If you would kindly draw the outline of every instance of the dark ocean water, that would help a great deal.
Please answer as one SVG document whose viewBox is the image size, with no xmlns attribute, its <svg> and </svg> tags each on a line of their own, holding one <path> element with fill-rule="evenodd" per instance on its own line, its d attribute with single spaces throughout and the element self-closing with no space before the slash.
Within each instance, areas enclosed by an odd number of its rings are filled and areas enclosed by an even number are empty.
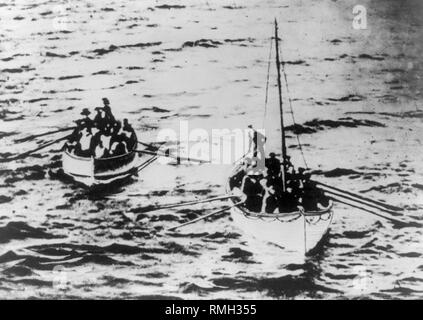
<svg viewBox="0 0 423 320">
<path fill-rule="evenodd" d="M 99 106 L 103 97 L 108 97 L 118 118 L 129 117 L 141 141 L 153 141 L 161 128 L 178 128 L 180 119 L 188 121 L 190 128 L 244 128 L 250 123 L 258 127 L 262 126 L 268 55 L 274 17 L 279 19 L 283 53 L 297 125 L 288 128 L 289 151 L 295 163 L 302 162 L 293 132 L 300 133 L 309 167 L 315 169 L 318 180 L 404 207 L 403 221 L 422 222 L 423 194 L 422 136 L 423 132 L 422 84 L 423 6 L 420 1 L 360 1 L 367 9 L 367 30 L 353 30 L 352 23 L 354 1 L 187 1 L 170 2 L 160 1 L 4 1 L 0 6 L 0 157 L 25 151 L 49 140 L 49 136 L 17 144 L 16 139 L 71 125 L 83 107 Z M 159 231 L 210 212 L 224 204 L 216 203 L 145 213 L 141 209 L 151 205 L 193 200 L 224 193 L 224 187 L 231 165 L 165 165 L 155 162 L 130 183 L 105 192 L 90 192 L 58 178 L 54 173 L 61 165 L 58 145 L 52 149 L 16 162 L 0 165 L 0 298 L 140 298 L 167 297 L 212 299 L 217 298 L 281 299 L 286 298 L 423 298 L 423 230 L 419 227 L 399 228 L 378 218 L 338 204 L 330 231 L 317 252 L 303 261 L 292 260 L 280 248 L 246 237 L 225 214 L 167 235 Z M 271 74 L 270 93 L 265 123 L 268 134 L 268 148 L 276 149 L 279 143 L 274 74 Z M 287 125 L 293 124 L 287 111 Z"/>
</svg>

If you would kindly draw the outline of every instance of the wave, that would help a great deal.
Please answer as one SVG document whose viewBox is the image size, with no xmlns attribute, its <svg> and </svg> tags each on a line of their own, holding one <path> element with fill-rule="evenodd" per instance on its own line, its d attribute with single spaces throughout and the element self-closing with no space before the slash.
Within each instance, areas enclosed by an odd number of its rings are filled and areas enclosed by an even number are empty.
<svg viewBox="0 0 423 320">
<path fill-rule="evenodd" d="M 340 98 L 330 98 L 327 100 L 331 101 L 342 102 L 348 101 L 352 101 L 355 102 L 364 100 L 364 97 L 359 95 L 353 94 L 349 94 L 351 95 L 344 96 Z"/>
<path fill-rule="evenodd" d="M 19 133 L 15 131 L 9 132 L 4 132 L 0 131 L 0 139 L 2 139 L 6 137 L 12 136 L 17 134 Z M 0 113 L 0 119 L 2 118 Z"/>
<path fill-rule="evenodd" d="M 249 291 L 258 291 L 263 292 L 272 297 L 281 298 L 290 298 L 298 296 L 302 294 L 313 297 L 318 296 L 318 292 L 325 293 L 342 293 L 338 290 L 326 287 L 315 283 L 311 278 L 300 276 L 287 275 L 287 276 L 272 278 L 258 279 L 242 277 L 235 278 L 225 277 L 212 279 L 211 281 L 214 285 L 227 288 Z"/>
<path fill-rule="evenodd" d="M 139 43 L 123 45 L 111 45 L 107 48 L 100 48 L 92 50 L 91 52 L 98 56 L 102 56 L 109 53 L 116 51 L 120 49 L 129 48 L 145 48 L 154 46 L 158 46 L 162 44 L 162 42 L 148 42 L 146 43 Z M 90 58 L 90 56 L 87 57 Z"/>
<path fill-rule="evenodd" d="M 251 252 L 242 249 L 240 248 L 234 247 L 229 249 L 230 254 L 222 256 L 222 260 L 225 261 L 237 262 L 244 263 L 250 263 L 248 264 L 255 263 L 259 263 L 251 259 L 253 255 Z"/>
<path fill-rule="evenodd" d="M 42 239 L 48 239 L 61 238 L 61 236 L 57 236 L 49 233 L 43 228 L 35 228 L 30 226 L 24 222 L 20 221 L 13 221 L 0 228 L 0 243 L 6 243 L 12 240 L 20 240 L 29 238 Z"/>
<path fill-rule="evenodd" d="M 286 64 L 293 65 L 298 65 L 309 66 L 309 64 L 305 62 L 307 61 L 301 60 L 295 60 L 291 61 L 284 61 L 280 64 L 284 65 Z"/>
<path fill-rule="evenodd" d="M 239 10 L 247 8 L 244 6 L 230 5 L 225 5 L 227 6 L 222 6 L 222 8 L 232 10 Z"/>
<path fill-rule="evenodd" d="M 60 80 L 66 80 L 80 78 L 84 77 L 81 75 L 71 75 L 69 76 L 62 76 L 57 79 Z"/>
<path fill-rule="evenodd" d="M 46 57 L 61 58 L 65 58 L 69 57 L 67 55 L 59 54 L 52 52 L 47 51 L 45 54 Z"/>
<path fill-rule="evenodd" d="M 190 48 L 194 47 L 213 48 L 217 48 L 222 45 L 226 43 L 227 44 L 231 44 L 241 46 L 246 46 L 246 43 L 251 43 L 255 41 L 253 38 L 237 38 L 231 39 L 227 38 L 229 39 L 220 40 L 206 39 L 202 39 L 184 42 L 180 48 L 172 48 L 164 49 L 164 51 L 180 51 L 185 48 L 189 47 Z"/>
<path fill-rule="evenodd" d="M 385 60 L 385 56 L 383 55 L 372 55 L 364 53 L 365 54 L 361 54 L 356 57 L 360 59 L 365 59 L 381 61 Z"/>
<path fill-rule="evenodd" d="M 23 180 L 40 180 L 45 178 L 45 174 L 48 167 L 47 165 L 43 166 L 37 165 L 32 165 L 34 166 L 20 167 L 15 170 L 1 170 L 0 172 L 0 176 L 6 176 L 5 182 L 8 183 L 12 183 L 17 182 Z"/>
<path fill-rule="evenodd" d="M 214 40 L 208 39 L 199 39 L 201 40 L 191 41 L 186 41 L 182 46 L 182 48 L 189 47 L 196 47 L 213 48 L 217 48 L 220 44 L 221 46 L 222 42 Z"/>
<path fill-rule="evenodd" d="M 36 69 L 29 66 L 20 66 L 22 67 L 14 68 L 8 68 L 2 69 L 2 73 L 21 73 L 31 71 Z"/>
<path fill-rule="evenodd" d="M 409 186 L 402 184 L 404 183 L 394 182 L 396 183 L 391 183 L 384 185 L 380 185 L 369 188 L 361 191 L 362 193 L 366 193 L 372 191 L 376 191 L 388 194 L 399 193 L 408 193 L 412 191 L 409 187 Z"/>
<path fill-rule="evenodd" d="M 1 195 L 0 196 L 0 204 L 5 203 L 12 201 L 13 198 L 7 196 Z"/>
<path fill-rule="evenodd" d="M 155 6 L 155 8 L 160 9 L 183 9 L 187 7 L 184 5 L 174 5 L 162 4 L 164 5 L 159 5 Z"/>
<path fill-rule="evenodd" d="M 353 175 L 363 174 L 363 173 L 356 171 L 352 169 L 340 168 L 336 168 L 331 170 L 326 171 L 320 170 L 316 170 L 312 171 L 312 174 L 318 175 L 322 175 L 326 177 L 332 177 L 330 178 L 337 177 Z"/>
<path fill-rule="evenodd" d="M 320 130 L 325 130 L 331 128 L 337 128 L 341 127 L 356 128 L 361 126 L 372 127 L 385 127 L 385 125 L 379 122 L 370 120 L 355 119 L 348 117 L 344 118 L 341 118 L 337 120 L 325 120 L 315 119 L 306 122 L 301 125 L 297 124 L 291 125 L 286 127 L 286 130 L 291 131 L 296 134 L 309 134 L 314 133 Z"/>
</svg>

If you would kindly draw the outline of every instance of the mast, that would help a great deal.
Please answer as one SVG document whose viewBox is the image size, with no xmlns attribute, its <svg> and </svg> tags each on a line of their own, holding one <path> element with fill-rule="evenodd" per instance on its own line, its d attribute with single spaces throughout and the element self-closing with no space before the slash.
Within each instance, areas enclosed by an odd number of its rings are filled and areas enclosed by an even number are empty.
<svg viewBox="0 0 423 320">
<path fill-rule="evenodd" d="M 283 192 L 287 191 L 286 190 L 286 176 L 285 167 L 286 151 L 285 134 L 283 116 L 283 105 L 281 80 L 280 65 L 279 49 L 278 26 L 275 18 L 275 32 L 276 54 L 277 79 L 279 98 L 280 115 L 281 127 L 281 138 L 282 160 L 282 180 Z"/>
</svg>

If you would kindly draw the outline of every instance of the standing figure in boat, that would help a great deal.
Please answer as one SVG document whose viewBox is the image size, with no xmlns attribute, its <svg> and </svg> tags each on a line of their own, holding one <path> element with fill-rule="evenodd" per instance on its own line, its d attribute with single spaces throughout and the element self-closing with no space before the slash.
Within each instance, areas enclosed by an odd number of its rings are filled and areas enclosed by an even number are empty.
<svg viewBox="0 0 423 320">
<path fill-rule="evenodd" d="M 247 151 L 252 152 L 252 154 L 253 158 L 257 157 L 262 158 L 265 154 L 264 147 L 266 140 L 266 139 L 265 135 L 258 131 L 251 125 L 248 126 L 249 132 L 248 130 L 249 140 L 249 150 Z"/>
<path fill-rule="evenodd" d="M 255 237 L 278 245 L 288 252 L 301 252 L 305 254 L 317 246 L 330 225 L 333 215 L 331 211 L 332 203 L 310 178 L 310 172 L 302 168 L 295 169 L 287 152 L 284 118 L 281 69 L 284 65 L 280 58 L 278 28 L 276 20 L 274 37 L 276 57 L 275 62 L 276 69 L 279 106 L 280 134 L 280 156 L 272 152 L 266 158 L 265 147 L 266 137 L 250 126 L 249 152 L 244 156 L 241 163 L 236 166 L 236 171 L 228 178 L 228 190 L 231 194 L 230 200 L 232 204 L 230 208 L 233 221 L 247 233 Z M 266 103 L 268 99 L 268 91 L 266 87 Z M 266 78 L 269 80 L 270 67 Z M 286 73 L 283 78 L 287 81 Z M 298 138 L 300 150 L 301 145 Z"/>
<path fill-rule="evenodd" d="M 81 127 L 89 128 L 92 129 L 94 125 L 93 120 L 88 116 L 92 113 L 86 108 L 84 108 L 81 113 L 81 115 L 85 116 L 82 119 L 81 118 L 79 123 Z"/>
<path fill-rule="evenodd" d="M 78 156 L 87 158 L 92 157 L 97 159 L 123 155 L 128 153 L 136 148 L 137 138 L 135 132 L 127 119 L 124 119 L 123 126 L 120 121 L 116 120 L 111 110 L 110 103 L 107 98 L 103 98 L 103 107 L 95 107 L 96 113 L 94 120 L 90 118 L 90 111 L 85 107 L 81 113 L 84 117 L 76 121 L 76 127 L 65 145 L 67 151 Z"/>
<path fill-rule="evenodd" d="M 106 119 L 108 122 L 109 123 L 113 124 L 115 121 L 115 119 L 113 115 L 110 107 L 110 103 L 108 99 L 107 98 L 103 98 L 103 105 L 104 103 L 103 110 L 104 110 Z"/>
</svg>

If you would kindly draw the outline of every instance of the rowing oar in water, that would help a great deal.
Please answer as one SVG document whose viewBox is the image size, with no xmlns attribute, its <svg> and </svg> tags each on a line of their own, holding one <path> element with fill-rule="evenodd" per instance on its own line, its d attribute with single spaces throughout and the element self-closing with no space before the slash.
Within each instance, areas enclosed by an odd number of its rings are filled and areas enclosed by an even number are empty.
<svg viewBox="0 0 423 320">
<path fill-rule="evenodd" d="M 360 206 L 346 202 L 337 198 L 333 196 L 329 195 L 328 198 L 332 199 L 334 201 L 353 207 L 372 214 L 390 221 L 395 224 L 404 227 L 409 227 L 413 226 L 419 227 L 423 225 L 413 222 L 405 222 L 395 218 L 389 217 L 384 215 Z"/>
<path fill-rule="evenodd" d="M 36 148 L 25 152 L 16 156 L 7 158 L 0 159 L 0 163 L 8 162 L 20 159 L 22 159 L 40 150 L 57 143 L 61 141 L 65 140 L 69 138 L 69 135 L 66 136 L 44 144 Z"/>
<path fill-rule="evenodd" d="M 396 211 L 391 210 L 379 205 L 377 205 L 367 202 L 351 196 L 349 196 L 340 192 L 336 192 L 331 190 L 328 190 L 324 188 L 320 188 L 323 192 L 329 195 L 332 195 L 340 197 L 345 199 L 351 201 L 367 206 L 372 208 L 377 209 L 390 214 L 393 215 L 400 216 L 403 214 L 401 214 Z"/>
<path fill-rule="evenodd" d="M 63 128 L 52 131 L 47 132 L 39 134 L 33 135 L 27 137 L 14 140 L 15 143 L 19 143 L 28 141 L 33 139 L 36 138 L 52 134 L 62 132 L 71 131 L 69 130 L 73 130 L 77 127 L 66 127 L 68 128 Z"/>
<path fill-rule="evenodd" d="M 172 158 L 177 160 L 178 162 L 182 160 L 190 161 L 194 162 L 205 163 L 209 163 L 211 162 L 207 160 L 195 159 L 191 158 L 187 158 L 175 156 L 168 154 L 156 152 L 144 150 L 135 150 L 139 153 L 143 153 L 146 154 L 155 155 L 159 156 Z"/>
<path fill-rule="evenodd" d="M 154 207 L 151 206 L 138 209 L 137 208 L 137 213 L 142 213 L 161 210 L 163 209 L 167 209 L 181 207 L 190 205 L 194 205 L 204 203 L 216 201 L 221 201 L 225 200 L 236 197 L 234 196 L 230 196 L 224 195 L 226 196 L 221 196 L 200 200 L 192 201 L 177 203 L 160 206 Z"/>
<path fill-rule="evenodd" d="M 217 210 L 213 212 L 198 218 L 192 220 L 185 223 L 180 224 L 177 226 L 172 227 L 165 230 L 166 232 L 171 231 L 173 231 L 180 228 L 197 222 L 205 219 L 214 215 L 221 213 L 238 206 L 243 203 L 242 202 L 242 201 L 231 206 L 221 209 Z"/>
<path fill-rule="evenodd" d="M 312 181 L 316 184 L 326 188 L 334 190 L 338 192 L 346 194 L 352 197 L 354 197 L 364 201 L 370 202 L 383 207 L 389 210 L 400 211 L 404 210 L 403 209 L 396 206 L 391 205 L 384 203 L 383 202 L 368 198 L 354 193 L 344 190 L 331 186 L 325 184 L 317 181 Z"/>
<path fill-rule="evenodd" d="M 144 146 L 152 150 L 158 150 L 160 147 L 161 146 L 165 143 L 167 142 L 162 142 L 146 143 L 141 141 L 137 141 L 138 143 L 139 144 Z"/>
</svg>

